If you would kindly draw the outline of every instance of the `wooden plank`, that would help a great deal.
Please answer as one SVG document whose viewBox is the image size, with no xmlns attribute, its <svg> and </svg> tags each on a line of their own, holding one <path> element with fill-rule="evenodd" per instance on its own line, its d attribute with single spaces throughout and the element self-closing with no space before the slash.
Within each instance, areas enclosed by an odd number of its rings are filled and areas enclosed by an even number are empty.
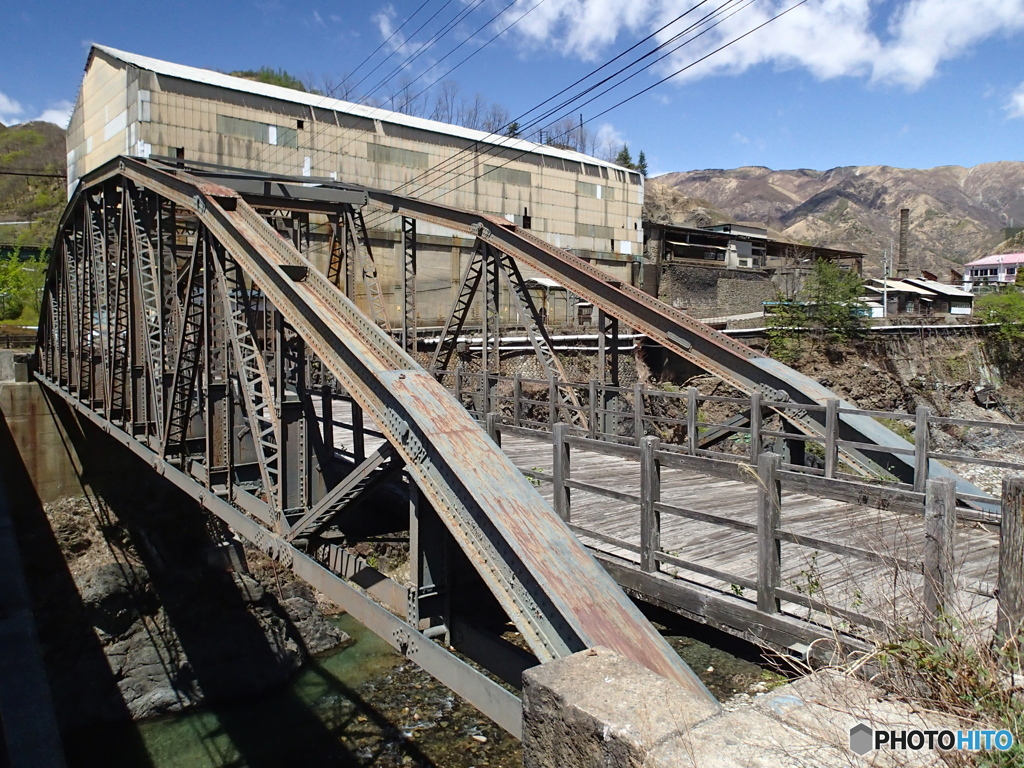
<svg viewBox="0 0 1024 768">
<path fill-rule="evenodd" d="M 714 569 L 692 561 L 683 559 L 663 552 L 656 552 L 655 557 L 658 561 L 672 565 L 685 570 L 693 571 L 730 584 L 734 584 L 746 588 L 756 590 L 757 584 L 756 580 Z"/>
<path fill-rule="evenodd" d="M 564 481 L 565 487 L 598 495 L 639 506 L 642 501 L 640 494 L 629 494 L 593 484 L 573 479 L 568 479 Z"/>
<path fill-rule="evenodd" d="M 924 494 L 885 486 L 876 486 L 836 479 L 827 479 L 790 471 L 784 470 L 777 473 L 784 489 L 794 492 L 800 492 L 864 506 L 885 507 L 919 515 L 924 513 Z"/>
<path fill-rule="evenodd" d="M 573 524 L 568 524 L 569 529 L 578 535 L 595 539 L 635 553 L 640 553 L 640 547 L 627 542 L 595 531 L 589 530 Z"/>
<path fill-rule="evenodd" d="M 656 503 L 653 508 L 659 512 L 712 524 L 750 533 L 757 533 L 757 525 L 727 518 L 723 516 L 683 508 L 663 503 Z"/>
</svg>

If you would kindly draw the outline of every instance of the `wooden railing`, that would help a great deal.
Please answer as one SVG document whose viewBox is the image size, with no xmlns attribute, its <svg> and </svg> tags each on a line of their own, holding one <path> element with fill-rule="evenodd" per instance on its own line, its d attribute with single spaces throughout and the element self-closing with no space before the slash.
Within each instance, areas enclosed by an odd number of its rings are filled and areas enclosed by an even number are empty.
<svg viewBox="0 0 1024 768">
<path fill-rule="evenodd" d="M 963 453 L 951 453 L 933 450 L 932 429 L 953 426 L 963 429 L 982 428 L 1012 432 L 1024 437 L 1024 424 L 972 420 L 938 416 L 927 406 L 918 407 L 914 413 L 841 407 L 837 398 L 822 404 L 805 404 L 767 399 L 757 392 L 745 397 L 706 395 L 691 387 L 681 391 L 651 389 L 638 382 L 631 387 L 614 386 L 595 379 L 583 383 L 481 374 L 460 369 L 434 372 L 435 376 L 481 421 L 487 412 L 499 412 L 513 426 L 549 430 L 552 424 L 567 421 L 567 411 L 578 411 L 586 417 L 587 430 L 572 429 L 577 436 L 639 447 L 644 436 L 661 437 L 663 450 L 755 465 L 766 441 L 775 440 L 774 452 L 792 457 L 781 468 L 807 475 L 863 482 L 866 478 L 851 471 L 842 461 L 842 449 L 906 457 L 915 467 L 913 483 L 903 483 L 882 470 L 870 482 L 885 482 L 892 487 L 924 493 L 931 459 L 950 464 L 973 464 L 1024 472 L 1024 464 Z M 882 446 L 843 439 L 840 434 L 841 416 L 850 414 L 885 420 L 910 442 L 912 447 Z M 813 435 L 765 427 L 765 422 L 774 413 L 820 413 L 824 434 Z M 701 408 L 710 405 L 733 413 L 733 417 L 714 421 L 702 417 Z M 569 404 L 557 396 L 562 389 L 574 389 L 579 406 Z M 959 501 L 993 503 L 990 497 L 960 493 Z M 802 458 L 809 452 L 817 457 L 811 467 Z M 978 520 L 990 519 L 993 515 L 978 511 Z M 681 436 L 676 440 L 665 438 L 674 431 Z M 724 450 L 730 437 L 732 453 Z M 737 445 L 736 437 L 747 445 Z"/>
<path fill-rule="evenodd" d="M 922 576 L 922 592 L 915 596 L 925 609 L 925 635 L 933 634 L 936 620 L 952 602 L 953 591 L 960 587 L 997 600 L 1001 631 L 1020 626 L 1024 615 L 1024 477 L 1005 478 L 1001 514 L 998 585 L 959 585 L 954 565 L 954 529 L 966 510 L 957 508 L 954 480 L 947 478 L 929 478 L 924 491 L 814 476 L 784 468 L 780 455 L 764 451 L 757 456 L 755 466 L 718 457 L 696 456 L 669 449 L 655 436 L 642 436 L 639 447 L 576 435 L 568 424 L 556 423 L 551 432 L 553 464 L 550 473 L 531 468 L 520 468 L 530 479 L 553 484 L 553 508 L 574 533 L 635 554 L 638 568 L 645 573 L 659 573 L 665 565 L 723 582 L 723 591 L 753 590 L 759 613 L 778 614 L 784 601 L 860 627 L 883 630 L 887 619 L 827 599 L 827 584 L 817 591 L 803 591 L 783 585 L 783 542 L 818 552 L 827 552 Z M 925 543 L 920 557 L 913 559 L 793 531 L 783 523 L 783 491 L 800 493 L 923 518 L 921 531 Z M 756 538 L 756 577 L 702 564 L 665 550 L 661 544 L 662 520 L 665 514 L 747 533 Z M 662 502 L 662 469 L 691 470 L 756 486 L 756 523 Z M 592 494 L 637 507 L 638 544 L 583 525 L 573 518 L 573 491 Z M 638 495 L 572 478 L 572 455 L 575 449 L 637 462 L 641 491 Z M 547 440 L 546 431 L 517 425 L 495 411 L 485 417 L 489 434 L 500 444 L 503 435 Z"/>
</svg>

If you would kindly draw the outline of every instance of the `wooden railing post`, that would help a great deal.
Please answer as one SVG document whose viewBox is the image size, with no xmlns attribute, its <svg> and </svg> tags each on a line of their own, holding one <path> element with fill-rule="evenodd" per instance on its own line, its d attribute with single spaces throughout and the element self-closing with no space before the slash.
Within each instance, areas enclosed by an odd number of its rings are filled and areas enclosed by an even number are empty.
<svg viewBox="0 0 1024 768">
<path fill-rule="evenodd" d="M 634 401 L 633 405 L 634 425 L 634 437 L 635 443 L 638 447 L 645 433 L 644 422 L 644 413 L 643 384 L 637 381 L 634 385 Z"/>
<path fill-rule="evenodd" d="M 556 378 L 554 375 L 549 377 L 549 425 L 553 425 L 558 422 L 558 386 Z"/>
<path fill-rule="evenodd" d="M 916 410 L 916 422 L 914 436 L 915 443 L 914 448 L 915 467 L 914 478 L 914 491 L 924 493 L 928 476 L 929 429 L 928 425 L 930 410 L 927 406 L 918 406 Z"/>
<path fill-rule="evenodd" d="M 554 510 L 563 521 L 569 522 L 571 515 L 571 490 L 566 485 L 566 481 L 570 479 L 571 473 L 570 446 L 566 439 L 569 429 L 569 425 L 564 423 L 555 423 L 552 428 L 553 436 L 553 462 Z"/>
<path fill-rule="evenodd" d="M 521 374 L 517 372 L 514 377 L 513 400 L 513 424 L 517 427 L 521 427 L 522 415 L 522 389 Z"/>
<path fill-rule="evenodd" d="M 589 382 L 588 401 L 588 415 L 589 435 L 590 439 L 598 439 L 598 426 L 597 421 L 598 417 L 597 400 L 597 379 L 591 378 Z"/>
<path fill-rule="evenodd" d="M 956 513 L 956 492 L 955 481 L 951 478 L 934 478 L 927 481 L 925 507 L 924 576 L 924 636 L 927 641 L 935 643 L 938 633 L 940 615 L 950 606 L 953 587 L 953 559 Z"/>
<path fill-rule="evenodd" d="M 698 429 L 697 424 L 698 406 L 697 401 L 698 392 L 695 387 L 689 387 L 687 391 L 687 412 L 686 416 L 687 426 L 688 450 L 690 455 L 696 455 L 698 444 Z"/>
<path fill-rule="evenodd" d="M 838 420 L 838 409 L 839 401 L 835 398 L 830 398 L 826 401 L 825 422 L 825 477 L 830 479 L 835 477 L 837 458 Z"/>
<path fill-rule="evenodd" d="M 758 514 L 757 527 L 758 547 L 757 610 L 767 613 L 777 613 L 780 608 L 779 600 L 776 595 L 776 589 L 781 586 L 781 541 L 774 535 L 781 522 L 781 486 L 777 473 L 781 465 L 782 457 L 773 453 L 761 453 L 758 458 Z"/>
<path fill-rule="evenodd" d="M 1016 637 L 1020 633 L 1024 619 L 1024 475 L 1015 475 L 1003 478 L 1002 491 L 1002 511 L 1000 529 L 998 585 L 998 605 L 997 636 L 1000 642 L 1005 642 Z"/>
<path fill-rule="evenodd" d="M 501 414 L 497 412 L 488 412 L 486 415 L 486 430 L 488 434 L 498 447 L 501 448 L 501 441 L 500 426 Z"/>
<path fill-rule="evenodd" d="M 750 407 L 750 449 L 751 463 L 756 465 L 761 451 L 761 431 L 762 423 L 761 392 L 755 391 L 751 394 Z"/>
<path fill-rule="evenodd" d="M 660 514 L 654 507 L 660 500 L 660 463 L 656 455 L 661 441 L 655 436 L 646 436 L 641 439 L 641 457 L 640 462 L 641 484 L 640 553 L 641 570 L 645 572 L 654 572 L 660 568 L 655 556 L 660 549 Z"/>
</svg>

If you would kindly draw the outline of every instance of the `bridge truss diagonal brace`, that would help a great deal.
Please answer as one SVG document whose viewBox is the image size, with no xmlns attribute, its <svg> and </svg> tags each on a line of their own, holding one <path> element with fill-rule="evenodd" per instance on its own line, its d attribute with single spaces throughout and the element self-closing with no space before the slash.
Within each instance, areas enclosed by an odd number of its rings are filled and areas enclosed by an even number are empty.
<svg viewBox="0 0 1024 768">
<path fill-rule="evenodd" d="M 556 381 L 567 382 L 568 378 L 560 359 L 555 350 L 549 335 L 515 260 L 508 254 L 492 249 L 509 290 L 510 299 L 525 328 L 536 356 L 544 368 L 549 380 L 553 377 Z M 573 387 L 557 387 L 558 396 L 562 405 L 563 421 L 586 430 L 589 424 Z"/>
<path fill-rule="evenodd" d="M 319 502 L 288 529 L 284 539 L 291 541 L 302 537 L 315 536 L 335 518 L 359 502 L 404 467 L 404 463 L 389 443 L 384 443 L 335 486 Z"/>
<path fill-rule="evenodd" d="M 202 295 L 202 275 L 207 261 L 206 238 L 205 231 L 201 226 L 197 232 L 191 258 L 187 270 L 185 295 L 178 346 L 169 397 L 169 401 L 161 445 L 161 455 L 165 456 L 173 449 L 186 453 L 185 440 L 191 416 L 191 410 L 204 337 Z"/>
<path fill-rule="evenodd" d="M 151 420 L 157 425 L 157 438 L 162 438 L 165 414 L 163 399 L 163 380 L 164 368 L 163 347 L 164 329 L 160 279 L 159 256 L 149 236 L 150 227 L 141 210 L 141 194 L 130 182 L 128 188 L 126 212 L 131 230 L 130 238 L 135 254 L 135 276 L 138 283 L 142 304 L 141 313 L 146 341 L 144 349 L 149 386 L 151 390 L 156 418 Z"/>
<path fill-rule="evenodd" d="M 255 326 L 245 282 L 237 266 L 228 264 L 218 248 L 218 252 L 213 259 L 221 288 L 220 300 L 227 323 L 228 335 L 238 370 L 239 382 L 244 393 L 243 404 L 250 423 L 268 503 L 276 518 L 280 513 L 281 427 L 280 416 L 265 361 L 255 337 Z"/>
<path fill-rule="evenodd" d="M 431 370 L 441 371 L 447 369 L 457 346 L 459 336 L 462 332 L 469 315 L 470 309 L 484 275 L 486 263 L 483 251 L 484 245 L 483 241 L 477 241 L 475 250 L 463 273 L 457 295 L 452 308 L 447 317 L 431 362 Z"/>
<path fill-rule="evenodd" d="M 360 261 L 360 268 L 371 316 L 374 322 L 390 334 L 392 330 L 388 317 L 375 261 L 373 255 L 369 236 L 361 209 L 349 206 L 345 209 L 346 229 Z"/>
</svg>

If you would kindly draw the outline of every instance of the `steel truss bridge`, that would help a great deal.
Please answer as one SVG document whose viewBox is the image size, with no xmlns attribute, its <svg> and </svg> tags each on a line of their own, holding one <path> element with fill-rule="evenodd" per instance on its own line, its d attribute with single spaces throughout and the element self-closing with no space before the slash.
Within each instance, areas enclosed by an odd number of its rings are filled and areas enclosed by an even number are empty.
<svg viewBox="0 0 1024 768">
<path fill-rule="evenodd" d="M 283 563 L 511 733 L 520 733 L 521 707 L 516 695 L 462 659 L 463 655 L 516 688 L 523 669 L 597 645 L 609 647 L 702 695 L 711 695 L 468 412 L 410 355 L 415 346 L 416 224 L 424 221 L 475 237 L 476 246 L 434 355 L 433 369 L 448 366 L 476 295 L 484 292 L 483 371 L 497 364 L 486 340 L 498 338 L 498 286 L 503 283 L 545 371 L 555 381 L 566 377 L 517 265 L 528 265 L 599 308 L 601 371 L 606 353 L 616 354 L 621 323 L 745 392 L 809 406 L 834 396 L 817 384 L 502 219 L 327 180 L 275 176 L 158 160 L 116 159 L 81 180 L 61 220 L 48 275 L 38 338 L 38 380 L 261 550 Z M 410 531 L 410 585 L 390 579 L 347 550 L 352 531 L 385 524 L 383 507 L 362 503 L 386 483 L 408 495 L 408 514 L 389 530 Z M 362 209 L 401 217 L 406 302 L 400 330 L 388 325 Z M 910 445 L 870 418 L 849 415 L 837 425 L 844 438 L 859 445 L 842 456 L 856 472 L 914 477 L 913 462 L 873 447 Z M 310 214 L 327 215 L 332 233 L 326 274 L 308 260 Z M 800 433 L 822 435 L 821 412 L 788 408 L 784 416 Z M 555 388 L 565 423 L 587 426 L 571 388 Z M 338 443 L 335 410 L 348 408 L 351 451 Z M 357 279 L 364 282 L 370 311 L 364 314 L 350 299 Z M 520 632 L 530 653 L 500 637 L 506 621 Z M 363 415 L 383 440 L 375 450 L 365 450 Z M 935 462 L 931 476 L 949 472 Z"/>
</svg>

